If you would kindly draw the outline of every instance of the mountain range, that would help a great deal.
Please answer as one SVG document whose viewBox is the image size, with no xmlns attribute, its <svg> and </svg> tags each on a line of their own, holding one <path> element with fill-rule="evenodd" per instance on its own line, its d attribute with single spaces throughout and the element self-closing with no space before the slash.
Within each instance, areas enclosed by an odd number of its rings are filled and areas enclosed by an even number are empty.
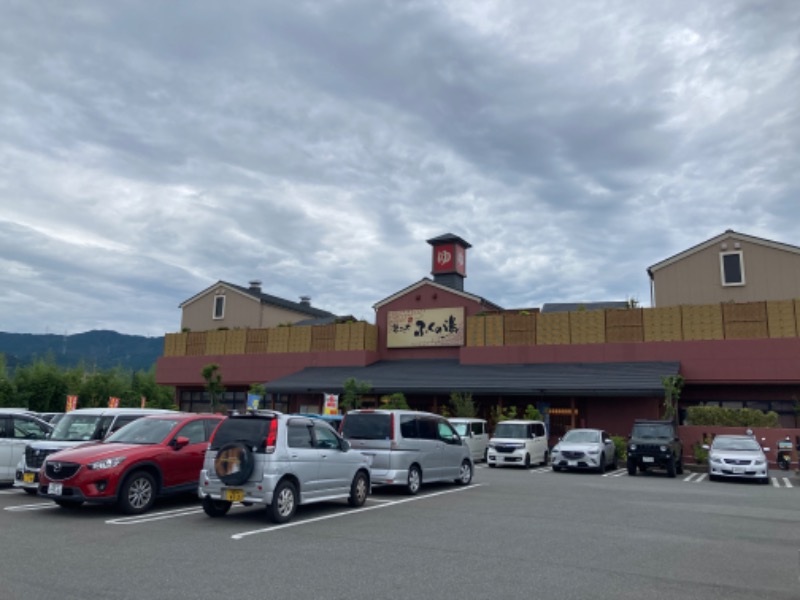
<svg viewBox="0 0 800 600">
<path fill-rule="evenodd" d="M 6 356 L 6 365 L 11 369 L 29 364 L 38 359 L 50 357 L 60 366 L 68 368 L 75 367 L 81 364 L 102 369 L 110 369 L 118 366 L 135 371 L 150 369 L 164 352 L 164 337 L 150 337 L 122 334 L 113 331 L 96 330 L 73 335 L 0 333 L 0 353 Z"/>
</svg>

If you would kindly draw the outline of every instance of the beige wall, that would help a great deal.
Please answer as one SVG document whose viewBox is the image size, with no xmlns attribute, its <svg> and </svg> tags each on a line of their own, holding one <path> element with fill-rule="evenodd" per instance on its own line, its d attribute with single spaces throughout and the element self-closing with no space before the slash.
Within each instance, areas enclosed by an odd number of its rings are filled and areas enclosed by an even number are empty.
<svg viewBox="0 0 800 600">
<path fill-rule="evenodd" d="M 206 294 L 185 305 L 182 310 L 181 329 L 187 329 L 193 331 L 206 331 L 221 328 L 233 329 L 238 328 L 264 328 L 275 327 L 284 323 L 294 323 L 310 318 L 308 315 L 269 305 L 262 305 L 258 300 L 228 288 L 215 287 Z M 214 298 L 222 288 L 226 299 L 223 319 L 213 319 Z"/>
<path fill-rule="evenodd" d="M 721 250 L 719 243 L 690 255 L 653 272 L 655 307 L 695 304 L 711 304 L 721 302 L 744 302 L 764 300 L 780 300 L 800 298 L 800 254 L 730 238 L 726 240 L 727 250 Z M 741 250 L 744 269 L 745 286 L 722 286 L 720 267 L 720 253 Z M 741 244 L 739 250 L 734 247 L 735 241 Z"/>
</svg>

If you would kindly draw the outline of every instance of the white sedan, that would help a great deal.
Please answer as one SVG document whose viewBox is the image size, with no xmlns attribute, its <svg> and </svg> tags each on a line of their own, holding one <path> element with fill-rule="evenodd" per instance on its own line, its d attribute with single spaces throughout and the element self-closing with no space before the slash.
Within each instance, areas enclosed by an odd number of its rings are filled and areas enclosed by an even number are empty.
<svg viewBox="0 0 800 600">
<path fill-rule="evenodd" d="M 769 479 L 768 464 L 767 459 L 761 446 L 754 438 L 746 435 L 716 435 L 709 449 L 708 463 L 710 480 L 726 478 L 741 478 L 756 479 L 762 483 L 768 483 Z"/>
</svg>

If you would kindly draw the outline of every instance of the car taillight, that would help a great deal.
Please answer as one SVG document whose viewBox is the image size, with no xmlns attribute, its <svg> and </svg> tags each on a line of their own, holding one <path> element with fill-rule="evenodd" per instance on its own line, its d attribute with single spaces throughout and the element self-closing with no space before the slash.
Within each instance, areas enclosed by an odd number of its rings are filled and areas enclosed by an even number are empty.
<svg viewBox="0 0 800 600">
<path fill-rule="evenodd" d="M 266 453 L 273 453 L 275 450 L 276 442 L 277 438 L 278 420 L 273 418 L 270 422 L 269 430 L 266 441 L 266 447 L 265 449 Z"/>
</svg>

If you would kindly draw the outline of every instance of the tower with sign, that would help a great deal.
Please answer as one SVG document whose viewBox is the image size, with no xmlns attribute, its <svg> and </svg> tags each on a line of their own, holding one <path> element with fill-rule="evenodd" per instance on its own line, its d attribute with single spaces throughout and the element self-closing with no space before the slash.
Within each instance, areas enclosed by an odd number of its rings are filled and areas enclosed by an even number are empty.
<svg viewBox="0 0 800 600">
<path fill-rule="evenodd" d="M 432 274 L 435 282 L 460 291 L 464 290 L 464 279 L 466 275 L 466 250 L 472 246 L 468 242 L 456 235 L 450 233 L 427 240 L 432 247 Z"/>
</svg>

